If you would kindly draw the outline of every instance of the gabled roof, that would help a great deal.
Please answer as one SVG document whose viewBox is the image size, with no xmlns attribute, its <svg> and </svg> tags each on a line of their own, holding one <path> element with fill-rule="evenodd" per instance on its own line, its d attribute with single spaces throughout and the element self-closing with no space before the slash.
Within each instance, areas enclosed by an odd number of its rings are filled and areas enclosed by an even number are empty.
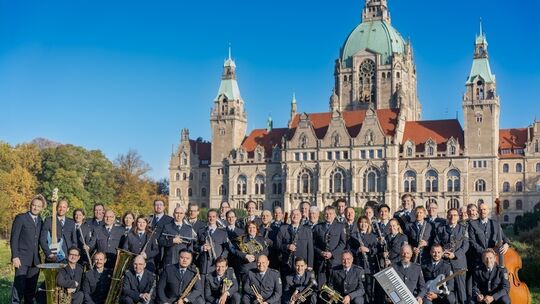
<svg viewBox="0 0 540 304">
<path fill-rule="evenodd" d="M 287 128 L 274 128 L 268 132 L 267 129 L 255 129 L 243 140 L 242 146 L 247 153 L 248 153 L 248 157 L 252 157 L 257 145 L 261 145 L 264 148 L 266 156 L 271 156 L 273 147 L 277 145 L 277 146 L 281 147 L 282 138 L 288 130 Z"/>
<path fill-rule="evenodd" d="M 354 111 L 346 111 L 342 112 L 342 116 L 349 134 L 352 137 L 356 137 L 360 131 L 362 124 L 365 119 L 367 110 L 356 110 Z M 392 136 L 395 134 L 395 129 L 397 124 L 398 110 L 390 109 L 381 109 L 375 110 L 377 117 L 385 135 Z M 324 112 L 320 113 L 306 113 L 312 125 L 318 139 L 324 138 L 332 118 L 332 112 Z M 300 120 L 300 114 L 297 114 L 293 119 L 291 127 L 294 131 L 297 127 Z M 291 132 L 291 136 L 295 133 Z"/>
<path fill-rule="evenodd" d="M 520 158 L 524 156 L 521 154 L 515 153 L 515 149 L 524 149 L 527 140 L 527 136 L 528 128 L 515 128 L 513 129 L 499 129 L 499 156 L 502 158 Z M 501 153 L 501 150 L 509 150 L 509 153 Z"/>
<path fill-rule="evenodd" d="M 189 140 L 191 150 L 193 154 L 197 154 L 199 158 L 200 164 L 201 165 L 203 160 L 204 160 L 208 161 L 208 165 L 211 161 L 211 143 L 198 140 L 193 140 Z"/>
<path fill-rule="evenodd" d="M 451 119 L 449 120 L 414 121 L 406 121 L 402 144 L 409 140 L 413 141 L 416 146 L 416 151 L 423 151 L 425 143 L 431 138 L 438 144 L 437 150 L 446 150 L 446 142 L 452 137 L 458 140 L 460 147 L 463 147 L 464 137 L 464 133 L 462 127 L 457 119 Z"/>
</svg>

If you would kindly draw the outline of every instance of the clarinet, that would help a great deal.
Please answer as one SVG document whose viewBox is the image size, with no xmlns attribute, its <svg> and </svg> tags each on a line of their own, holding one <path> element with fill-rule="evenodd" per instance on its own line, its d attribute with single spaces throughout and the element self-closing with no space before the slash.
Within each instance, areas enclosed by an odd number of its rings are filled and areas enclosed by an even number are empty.
<svg viewBox="0 0 540 304">
<path fill-rule="evenodd" d="M 368 257 L 366 252 L 361 251 L 363 260 L 364 261 L 364 265 L 369 272 L 370 274 L 371 272 L 369 264 Z M 362 233 L 360 232 L 358 232 L 358 238 L 360 247 L 365 247 L 364 243 L 362 239 Z"/>
<path fill-rule="evenodd" d="M 291 252 L 288 259 L 287 263 L 292 269 L 294 266 L 295 252 Z M 294 237 L 292 241 L 289 245 L 291 245 L 291 244 L 296 246 L 298 238 L 299 230 L 300 227 L 298 227 Z"/>
<path fill-rule="evenodd" d="M 390 262 L 388 258 L 388 248 L 387 243 L 384 237 L 383 236 L 379 226 L 377 222 L 373 221 L 372 224 L 376 228 L 379 239 L 380 238 L 379 242 L 381 246 L 382 244 L 383 250 L 383 252 L 384 260 L 382 265 L 379 261 L 379 265 L 382 270 L 383 269 L 387 267 L 385 265 L 389 262 Z"/>
<path fill-rule="evenodd" d="M 419 244 L 421 240 L 422 240 L 425 233 L 425 228 L 428 222 L 424 221 L 422 228 L 417 241 L 419 249 L 419 253 L 413 257 L 415 258 L 413 259 L 414 263 L 418 263 L 418 261 L 423 251 L 423 246 L 421 249 L 419 245 Z"/>
</svg>

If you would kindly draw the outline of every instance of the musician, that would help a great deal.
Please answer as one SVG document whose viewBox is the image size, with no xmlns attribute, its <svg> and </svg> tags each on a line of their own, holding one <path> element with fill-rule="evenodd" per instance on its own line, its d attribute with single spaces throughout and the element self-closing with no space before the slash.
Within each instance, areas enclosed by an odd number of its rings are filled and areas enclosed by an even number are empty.
<svg viewBox="0 0 540 304">
<path fill-rule="evenodd" d="M 318 207 L 316 206 L 311 206 L 309 209 L 309 216 L 308 221 L 305 225 L 309 227 L 309 228 L 313 230 L 316 224 L 317 225 L 319 223 L 320 211 Z"/>
<path fill-rule="evenodd" d="M 295 272 L 291 274 L 286 276 L 285 280 L 285 284 L 283 292 L 283 302 L 286 304 L 298 304 L 302 303 L 307 304 L 316 304 L 317 300 L 317 285 L 315 275 L 312 271 L 307 270 L 308 266 L 306 262 L 303 258 L 299 257 L 295 261 Z M 306 288 L 310 288 L 312 291 L 311 295 L 308 296 L 305 302 L 301 302 L 295 298 L 299 293 L 306 292 Z"/>
<path fill-rule="evenodd" d="M 89 257 L 95 246 L 94 228 L 95 227 L 85 220 L 85 213 L 83 209 L 78 208 L 73 211 L 73 217 L 75 224 L 76 235 L 77 241 L 76 246 L 81 253 L 81 257 L 78 262 L 84 267 L 88 265 L 91 261 Z"/>
<path fill-rule="evenodd" d="M 80 250 L 76 247 L 72 247 L 68 249 L 67 256 L 67 265 L 59 270 L 57 275 L 56 282 L 59 287 L 66 289 L 67 293 L 71 295 L 72 304 L 79 304 L 83 303 L 84 298 L 84 294 L 81 289 L 81 285 L 83 276 L 83 268 L 78 262 L 80 258 L 81 254 Z"/>
<path fill-rule="evenodd" d="M 115 224 L 115 213 L 111 210 L 106 210 L 104 217 L 104 225 L 96 227 L 94 231 L 96 239 L 96 250 L 105 254 L 106 254 L 106 262 L 105 267 L 113 270 L 116 260 L 117 248 L 122 248 L 121 243 L 124 238 L 124 228 Z"/>
<path fill-rule="evenodd" d="M 420 265 L 412 262 L 411 259 L 413 254 L 412 247 L 407 244 L 402 246 L 400 253 L 401 256 L 399 261 L 393 264 L 392 266 L 396 271 L 407 287 L 415 297 L 418 303 L 419 304 L 423 304 L 423 299 L 426 293 L 426 288 L 422 270 Z"/>
<path fill-rule="evenodd" d="M 355 220 L 356 215 L 353 207 L 346 207 L 345 212 L 345 219 L 343 223 L 345 227 L 346 239 L 347 243 L 347 247 L 348 249 L 350 239 L 352 234 L 358 232 L 358 228 L 357 223 Z"/>
<path fill-rule="evenodd" d="M 128 234 L 123 242 L 123 249 L 133 253 L 141 255 L 147 262 L 145 262 L 145 267 L 150 271 L 155 272 L 156 268 L 154 261 L 155 257 L 159 254 L 158 237 L 154 231 L 148 231 L 148 220 L 145 216 L 141 215 L 137 217 L 135 229 L 134 227 Z"/>
<path fill-rule="evenodd" d="M 414 209 L 414 199 L 412 195 L 408 193 L 407 193 L 401 196 L 402 209 L 401 209 L 394 213 L 394 218 L 398 219 L 399 222 L 402 229 L 403 230 L 405 230 L 407 224 L 412 222 L 416 217 L 415 218 L 413 207 Z"/>
<path fill-rule="evenodd" d="M 188 217 L 187 222 L 192 228 L 194 232 L 198 235 L 200 231 L 206 227 L 206 223 L 198 219 L 199 212 L 199 207 L 198 205 L 194 203 L 190 203 L 188 206 Z"/>
<path fill-rule="evenodd" d="M 175 208 L 173 214 L 175 220 L 164 227 L 162 234 L 159 238 L 159 244 L 164 250 L 163 266 L 178 263 L 178 254 L 181 249 L 186 249 L 193 252 L 193 247 L 194 239 L 192 242 L 193 234 L 192 227 L 184 222 L 185 215 L 185 208 L 181 206 Z"/>
<path fill-rule="evenodd" d="M 302 258 L 303 262 L 312 270 L 314 265 L 313 246 L 313 237 L 312 230 L 307 226 L 301 224 L 302 216 L 300 210 L 296 209 L 291 211 L 291 225 L 282 225 L 277 236 L 276 246 L 280 251 L 282 258 L 281 269 L 284 275 L 294 272 L 294 261 L 299 258 Z"/>
<path fill-rule="evenodd" d="M 256 203 L 251 200 L 245 203 L 245 207 L 247 214 L 247 215 L 244 219 L 237 222 L 237 226 L 242 229 L 247 229 L 245 228 L 248 222 L 254 221 L 257 225 L 261 225 L 261 219 L 255 214 L 256 210 Z"/>
<path fill-rule="evenodd" d="M 84 300 L 85 304 L 102 304 L 105 302 L 111 283 L 111 278 L 112 272 L 104 267 L 106 263 L 106 254 L 99 251 L 93 255 L 94 268 L 85 273 L 83 281 L 82 288 L 84 295 Z M 105 213 L 105 223 L 107 220 L 107 213 Z"/>
<path fill-rule="evenodd" d="M 135 217 L 134 213 L 130 211 L 126 211 L 123 215 L 121 219 L 121 224 L 124 229 L 125 229 L 125 235 L 127 236 L 130 231 L 132 230 L 134 222 L 135 222 Z"/>
<path fill-rule="evenodd" d="M 259 228 L 260 235 L 268 239 L 270 239 L 271 230 L 272 230 L 271 224 L 273 219 L 272 217 L 272 213 L 268 210 L 263 210 L 261 214 Z"/>
<path fill-rule="evenodd" d="M 203 304 L 204 302 L 202 297 L 203 293 L 200 277 L 196 278 L 197 271 L 196 267 L 192 264 L 193 256 L 192 252 L 182 248 L 179 253 L 179 263 L 166 266 L 160 276 L 157 288 L 157 303 L 169 303 L 182 304 L 187 302 L 192 303 Z M 181 295 L 186 292 L 189 292 L 184 299 L 180 299 Z M 191 285 L 193 285 L 191 290 L 185 290 Z"/>
<path fill-rule="evenodd" d="M 319 286 L 322 286 L 328 279 L 331 268 L 338 266 L 341 260 L 341 252 L 345 249 L 346 243 L 344 225 L 336 221 L 336 212 L 334 206 L 326 206 L 324 210 L 325 222 L 317 224 L 313 230 L 315 266 L 317 270 L 318 280 Z"/>
<path fill-rule="evenodd" d="M 375 211 L 373 207 L 371 206 L 366 206 L 364 209 L 364 217 L 365 215 L 368 219 L 371 224 L 375 219 L 376 221 L 375 215 Z"/>
<path fill-rule="evenodd" d="M 89 224 L 94 227 L 100 226 L 104 224 L 104 220 L 105 208 L 103 204 L 101 203 L 95 203 L 93 207 L 93 217 L 90 221 Z"/>
<path fill-rule="evenodd" d="M 470 221 L 478 219 L 479 216 L 478 211 L 478 207 L 476 204 L 472 203 L 467 205 L 467 213 L 469 221 L 470 223 Z"/>
<path fill-rule="evenodd" d="M 435 238 L 435 243 L 441 244 L 443 248 L 443 259 L 449 263 L 453 272 L 467 268 L 467 258 L 466 254 L 469 248 L 468 232 L 466 228 L 458 223 L 458 209 L 452 208 L 447 211 L 447 224 L 441 225 L 438 229 Z M 467 300 L 467 292 L 465 275 L 460 275 L 454 278 L 454 282 L 457 300 L 461 303 L 465 303 Z"/>
<path fill-rule="evenodd" d="M 268 240 L 268 245 L 269 255 L 268 255 L 270 262 L 270 267 L 274 269 L 279 269 L 280 264 L 279 263 L 279 255 L 280 253 L 279 248 L 276 247 L 277 237 L 279 230 L 279 226 L 275 225 L 272 225 L 273 223 L 272 213 L 268 210 L 264 210 L 261 214 L 261 223 L 259 227 L 259 232 L 264 238 Z"/>
<path fill-rule="evenodd" d="M 273 209 L 273 214 L 272 227 L 273 227 L 279 231 L 280 226 L 283 224 L 285 224 L 284 219 L 284 214 L 283 209 L 279 206 L 275 206 Z"/>
<path fill-rule="evenodd" d="M 155 285 L 156 287 L 156 279 L 154 273 L 146 268 L 146 261 L 144 255 L 138 255 L 133 260 L 133 268 L 126 271 L 122 284 L 122 290 L 120 298 L 120 304 L 128 304 L 143 303 L 147 304 L 154 303 L 153 299 L 155 298 L 156 294 Z M 144 218 L 145 222 L 148 219 Z"/>
<path fill-rule="evenodd" d="M 445 279 L 452 274 L 452 269 L 449 263 L 443 260 L 443 247 L 439 244 L 435 244 L 431 247 L 430 256 L 431 254 L 431 259 L 424 262 L 422 266 L 423 276 L 429 287 L 429 282 L 436 279 L 439 275 L 443 275 Z M 448 294 L 436 292 L 428 290 L 424 298 L 424 304 L 438 304 L 436 303 L 445 304 L 451 304 L 456 303 L 456 296 L 454 288 L 454 279 L 445 282 Z M 465 303 L 465 301 L 460 301 L 460 303 Z"/>
<path fill-rule="evenodd" d="M 408 237 L 408 242 L 413 248 L 413 261 L 421 264 L 422 259 L 429 259 L 430 254 L 429 251 L 431 245 L 432 245 L 435 233 L 434 226 L 425 220 L 426 210 L 423 206 L 418 206 L 414 209 L 415 221 L 407 224 L 405 232 Z"/>
<path fill-rule="evenodd" d="M 358 231 L 352 234 L 351 238 L 349 241 L 349 249 L 353 253 L 355 265 L 361 266 L 366 275 L 364 282 L 364 289 L 366 293 L 366 299 L 368 303 L 373 303 L 374 299 L 374 281 L 372 275 L 378 271 L 378 262 L 377 257 L 378 247 L 378 243 L 376 235 L 372 233 L 372 227 L 371 222 L 367 216 L 358 217 L 357 225 Z"/>
<path fill-rule="evenodd" d="M 220 212 L 218 220 L 218 226 L 220 226 L 220 228 L 223 228 L 227 226 L 227 221 L 226 216 L 227 212 L 231 210 L 231 208 L 229 202 L 225 201 L 222 201 L 220 205 L 220 209 L 219 210 Z"/>
<path fill-rule="evenodd" d="M 160 236 L 162 232 L 164 226 L 165 226 L 173 221 L 173 218 L 165 213 L 165 208 L 164 203 L 161 199 L 156 199 L 153 203 L 153 208 L 154 214 L 150 216 L 149 221 L 150 227 L 152 230 L 156 230 L 156 235 Z"/>
<path fill-rule="evenodd" d="M 467 207 L 465 206 L 463 206 L 458 209 L 459 217 L 459 224 L 464 226 L 467 227 L 468 225 L 469 218 L 467 212 Z"/>
<path fill-rule="evenodd" d="M 299 204 L 299 210 L 300 210 L 302 215 L 301 224 L 304 225 L 308 224 L 310 219 L 310 211 L 311 205 L 309 202 L 305 201 L 304 201 Z"/>
<path fill-rule="evenodd" d="M 344 198 L 340 198 L 334 202 L 334 205 L 336 209 L 336 220 L 341 223 L 344 223 L 345 221 L 345 212 L 347 205 L 347 203 L 345 199 Z"/>
<path fill-rule="evenodd" d="M 364 273 L 363 269 L 353 263 L 353 253 L 345 249 L 341 257 L 341 265 L 333 269 L 328 284 L 329 287 L 339 293 L 343 298 L 342 304 L 350 304 L 348 303 L 360 304 L 364 303 L 364 296 L 365 292 L 363 283 Z"/>
<path fill-rule="evenodd" d="M 505 268 L 498 265 L 496 261 L 496 253 L 493 249 L 489 248 L 483 251 L 482 256 L 482 260 L 483 264 L 476 268 L 473 273 L 473 303 L 477 303 L 510 304 L 509 291 L 510 285 L 508 279 L 508 275 Z"/>
<path fill-rule="evenodd" d="M 262 255 L 268 256 L 268 247 L 267 240 L 259 234 L 257 222 L 248 222 L 246 229 L 246 234 L 236 240 L 239 246 L 231 248 L 231 252 L 237 257 L 239 269 L 239 273 L 242 281 L 244 281 L 249 271 L 256 268 L 257 266 L 256 262 L 258 257 Z M 258 247 L 263 248 L 257 252 L 244 252 L 240 250 L 240 243 L 247 244 L 251 242 Z"/>
<path fill-rule="evenodd" d="M 205 280 L 204 297 L 206 304 L 239 304 L 240 300 L 239 285 L 233 269 L 228 267 L 227 259 L 222 257 L 217 257 L 215 264 L 215 269 L 212 273 L 208 274 Z"/>
<path fill-rule="evenodd" d="M 435 232 L 441 224 L 442 225 L 446 223 L 445 219 L 438 216 L 438 205 L 436 201 L 432 200 L 428 205 L 426 208 L 427 210 L 427 214 L 426 221 L 432 225 L 434 229 Z"/>
<path fill-rule="evenodd" d="M 228 237 L 229 241 L 229 252 L 232 253 L 228 255 L 228 265 L 233 268 L 237 277 L 239 278 L 241 277 L 240 266 L 242 262 L 238 256 L 238 255 L 234 253 L 234 250 L 238 250 L 231 241 L 236 242 L 238 238 L 244 235 L 244 230 L 239 228 L 236 226 L 237 218 L 236 214 L 234 210 L 229 210 L 227 213 L 227 223 L 226 230 Z"/>
<path fill-rule="evenodd" d="M 400 259 L 402 246 L 408 244 L 408 239 L 406 235 L 402 233 L 401 227 L 397 219 L 395 218 L 389 221 L 389 232 L 385 238 L 388 250 L 388 258 L 392 264 L 397 263 Z M 391 265 L 386 265 L 387 267 Z"/>
<path fill-rule="evenodd" d="M 24 298 L 24 303 L 33 303 L 36 291 L 39 274 L 39 268 L 36 266 L 41 263 L 39 252 L 39 235 L 43 222 L 39 215 L 46 206 L 46 201 L 43 196 L 39 195 L 32 198 L 29 204 L 29 211 L 16 215 L 11 228 L 10 243 L 12 264 L 15 269 L 15 276 L 13 284 L 11 299 L 11 303 L 22 303 Z"/>
<path fill-rule="evenodd" d="M 74 221 L 66 216 L 67 212 L 69 211 L 69 207 L 67 199 L 61 199 L 57 205 L 56 212 L 57 210 L 56 229 L 58 242 L 63 244 L 57 253 L 52 252 L 50 248 L 50 243 L 52 228 L 52 217 L 48 217 L 45 221 L 41 230 L 40 237 L 40 245 L 48 262 L 64 262 L 67 257 L 67 249 L 77 244 L 77 239 Z M 59 255 L 61 249 L 63 256 Z"/>
<path fill-rule="evenodd" d="M 209 274 L 215 270 L 215 260 L 219 257 L 227 258 L 228 254 L 228 241 L 229 243 L 227 232 L 223 229 L 217 227 L 218 212 L 214 209 L 210 209 L 207 213 L 208 226 L 201 230 L 198 236 L 198 243 L 195 249 L 199 254 L 198 260 L 198 264 L 200 267 L 201 275 L 203 276 L 201 284 L 204 286 L 204 275 Z"/>
<path fill-rule="evenodd" d="M 390 208 L 389 206 L 385 204 L 381 204 L 378 209 L 379 219 L 377 225 L 379 226 L 379 230 L 384 238 L 389 232 L 390 228 L 389 229 L 390 213 Z"/>
<path fill-rule="evenodd" d="M 277 304 L 281 302 L 282 290 L 282 285 L 280 277 L 280 273 L 276 270 L 269 268 L 269 260 L 265 254 L 258 256 L 256 269 L 250 270 L 243 285 L 244 294 L 242 298 L 242 304 L 249 304 L 257 302 L 257 296 L 259 293 L 263 304 Z"/>
</svg>

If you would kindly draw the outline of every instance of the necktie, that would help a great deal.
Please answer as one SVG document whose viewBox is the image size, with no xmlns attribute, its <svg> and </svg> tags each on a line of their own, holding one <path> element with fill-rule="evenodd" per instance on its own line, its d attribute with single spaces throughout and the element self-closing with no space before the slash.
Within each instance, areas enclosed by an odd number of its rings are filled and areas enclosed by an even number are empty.
<svg viewBox="0 0 540 304">
<path fill-rule="evenodd" d="M 139 238 L 142 238 L 143 234 L 143 232 L 139 232 Z"/>
<path fill-rule="evenodd" d="M 297 232 L 298 227 L 297 229 L 297 227 L 293 227 L 293 233 L 296 234 Z"/>
<path fill-rule="evenodd" d="M 137 274 L 137 278 L 140 283 L 142 276 L 141 274 Z"/>
<path fill-rule="evenodd" d="M 183 279 L 183 278 L 185 270 L 184 269 L 180 269 L 180 275 L 182 281 Z"/>
<path fill-rule="evenodd" d="M 209 231 L 209 235 L 212 236 L 214 232 L 214 229 L 210 229 Z"/>
<path fill-rule="evenodd" d="M 177 225 L 177 229 L 180 231 L 182 226 L 181 225 Z"/>
<path fill-rule="evenodd" d="M 107 228 L 107 231 L 110 235 L 111 229 L 111 228 Z"/>
<path fill-rule="evenodd" d="M 37 225 L 37 216 L 33 216 L 33 220 L 35 225 Z"/>
<path fill-rule="evenodd" d="M 62 219 L 60 219 L 60 223 L 63 228 L 64 225 L 64 220 Z"/>
</svg>

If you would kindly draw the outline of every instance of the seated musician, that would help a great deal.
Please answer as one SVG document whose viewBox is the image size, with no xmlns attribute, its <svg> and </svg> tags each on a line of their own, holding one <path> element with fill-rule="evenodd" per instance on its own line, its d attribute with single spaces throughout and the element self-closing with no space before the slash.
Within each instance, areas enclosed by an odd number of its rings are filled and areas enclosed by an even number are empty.
<svg viewBox="0 0 540 304">
<path fill-rule="evenodd" d="M 83 268 L 78 262 L 81 256 L 80 251 L 77 247 L 72 247 L 68 249 L 67 256 L 67 260 L 68 262 L 66 266 L 58 271 L 57 280 L 57 285 L 62 288 L 66 289 L 67 293 L 71 295 L 72 304 L 79 304 L 83 303 L 84 295 L 81 289 L 81 285 L 83 274 Z"/>
<path fill-rule="evenodd" d="M 257 268 L 250 271 L 246 277 L 243 287 L 244 293 L 242 300 L 242 304 L 260 303 L 273 304 L 277 304 L 281 302 L 282 290 L 282 286 L 280 277 L 280 273 L 276 270 L 269 268 L 269 261 L 267 255 L 260 255 L 257 259 Z"/>
<path fill-rule="evenodd" d="M 124 304 L 147 303 L 154 303 L 153 299 L 155 298 L 155 277 L 154 273 L 146 269 L 145 270 L 147 264 L 144 255 L 137 255 L 133 261 L 133 269 L 126 270 L 122 285 L 122 291 L 120 299 L 120 303 Z"/>
<path fill-rule="evenodd" d="M 297 209 L 291 210 L 291 225 L 284 224 L 281 226 L 277 238 L 276 246 L 281 252 L 282 259 L 281 270 L 284 274 L 289 274 L 293 273 L 296 267 L 294 264 L 295 258 L 302 258 L 309 268 L 313 269 L 314 260 L 312 231 L 309 227 L 301 225 L 301 212 Z"/>
<path fill-rule="evenodd" d="M 111 283 L 111 276 L 112 274 L 110 270 L 105 268 L 106 261 L 106 257 L 105 253 L 98 251 L 93 256 L 94 265 L 93 269 L 85 273 L 82 290 L 84 294 L 84 302 L 90 304 L 101 304 L 105 302 Z"/>
<path fill-rule="evenodd" d="M 424 262 L 422 266 L 423 275 L 428 287 L 430 286 L 430 281 L 435 280 L 441 273 L 446 278 L 452 274 L 452 269 L 450 264 L 442 259 L 443 257 L 443 247 L 439 244 L 434 244 L 430 250 L 431 259 Z M 451 304 L 456 302 L 456 295 L 454 291 L 454 278 L 445 283 L 448 293 L 440 292 L 428 289 L 425 297 L 424 298 L 424 304 L 438 303 L 445 304 Z"/>
<path fill-rule="evenodd" d="M 237 258 L 240 274 L 243 282 L 249 271 L 257 268 L 256 259 L 261 255 L 268 256 L 268 249 L 267 240 L 263 237 L 258 234 L 258 226 L 256 222 L 248 222 L 246 226 L 246 234 L 236 240 L 238 242 L 238 246 L 231 249 L 232 252 Z M 246 246 L 242 246 L 242 244 L 248 245 Z M 254 248 L 256 252 L 252 252 Z M 244 247 L 244 252 L 241 248 Z M 247 247 L 247 251 L 246 252 L 245 247 Z"/>
<path fill-rule="evenodd" d="M 240 299 L 239 286 L 233 269 L 228 267 L 227 259 L 223 257 L 218 257 L 215 262 L 215 271 L 207 275 L 205 280 L 204 297 L 206 304 L 240 304 Z"/>
<path fill-rule="evenodd" d="M 342 253 L 341 260 L 341 265 L 334 268 L 328 282 L 328 286 L 340 294 L 343 298 L 342 304 L 350 304 L 348 303 L 360 304 L 364 303 L 364 294 L 365 294 L 363 282 L 364 272 L 362 268 L 353 264 L 353 255 L 351 251 L 346 250 Z"/>
<path fill-rule="evenodd" d="M 508 275 L 505 268 L 499 266 L 496 261 L 496 252 L 492 249 L 488 248 L 482 252 L 482 262 L 484 263 L 476 268 L 473 273 L 473 303 L 477 303 L 510 304 L 511 302 L 508 294 L 510 286 L 509 287 Z"/>
<path fill-rule="evenodd" d="M 317 300 L 317 285 L 315 275 L 312 271 L 307 271 L 308 266 L 305 260 L 298 256 L 295 261 L 295 273 L 294 273 L 285 277 L 285 284 L 283 292 L 283 302 L 286 304 L 299 304 L 303 303 L 308 304 L 316 304 Z M 306 288 L 310 288 L 312 291 L 310 295 L 303 295 L 307 299 L 303 302 L 298 296 L 306 292 Z M 298 213 L 300 216 L 300 212 L 298 209 Z"/>
<path fill-rule="evenodd" d="M 411 262 L 411 260 L 413 253 L 412 249 L 410 245 L 404 245 L 401 249 L 401 259 L 398 263 L 393 263 L 392 267 L 394 268 L 407 287 L 416 298 L 418 304 L 423 304 L 423 299 L 426 293 L 426 289 L 425 282 L 422 271 L 421 266 L 418 264 Z"/>
<path fill-rule="evenodd" d="M 408 240 L 407 236 L 403 233 L 400 225 L 398 219 L 391 219 L 389 222 L 389 228 L 388 233 L 385 238 L 388 250 L 388 258 L 392 264 L 397 263 L 400 259 L 402 246 L 408 244 Z M 388 267 L 389 265 L 385 265 Z"/>
<path fill-rule="evenodd" d="M 183 249 L 193 250 L 193 241 L 189 240 L 195 237 L 191 226 L 184 221 L 186 211 L 184 207 L 180 206 L 174 209 L 173 216 L 174 220 L 165 226 L 159 240 L 159 245 L 164 248 L 164 256 L 162 261 L 164 266 L 178 263 L 178 253 Z"/>
<path fill-rule="evenodd" d="M 157 288 L 157 303 L 163 303 L 184 304 L 185 302 L 203 304 L 204 302 L 202 297 L 203 293 L 203 289 L 198 271 L 198 269 L 192 264 L 193 258 L 193 253 L 183 248 L 179 253 L 178 264 L 175 264 L 166 266 L 160 276 Z"/>
<path fill-rule="evenodd" d="M 160 253 L 159 248 L 157 240 L 157 234 L 151 232 L 147 229 L 148 225 L 148 220 L 146 216 L 141 215 L 136 218 L 135 228 L 132 228 L 130 232 L 128 232 L 123 243 L 123 249 L 136 254 L 139 254 L 147 261 L 146 268 L 154 273 L 155 267 L 154 258 Z"/>
</svg>

